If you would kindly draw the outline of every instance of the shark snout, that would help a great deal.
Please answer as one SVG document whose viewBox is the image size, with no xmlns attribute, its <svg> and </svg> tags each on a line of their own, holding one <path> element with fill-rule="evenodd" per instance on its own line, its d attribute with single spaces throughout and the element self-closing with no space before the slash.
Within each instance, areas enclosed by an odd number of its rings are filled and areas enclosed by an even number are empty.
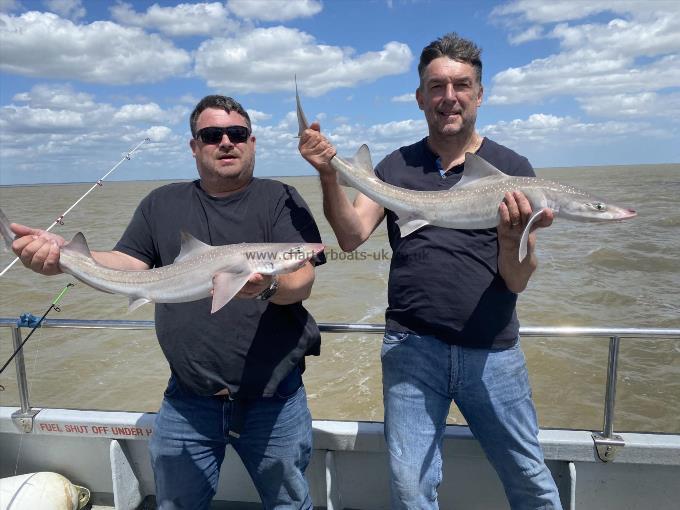
<svg viewBox="0 0 680 510">
<path fill-rule="evenodd" d="M 633 217 L 637 216 L 637 212 L 635 209 L 629 208 L 624 208 L 622 209 L 623 213 L 620 218 L 623 219 L 633 218 Z"/>
</svg>

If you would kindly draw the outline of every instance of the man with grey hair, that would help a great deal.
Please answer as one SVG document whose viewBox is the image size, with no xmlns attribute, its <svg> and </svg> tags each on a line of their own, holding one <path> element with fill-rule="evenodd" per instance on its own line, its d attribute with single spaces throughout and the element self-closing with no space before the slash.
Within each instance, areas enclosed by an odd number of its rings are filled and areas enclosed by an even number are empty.
<svg viewBox="0 0 680 510">
<path fill-rule="evenodd" d="M 533 211 L 522 192 L 507 193 L 499 207 L 500 222 L 497 228 L 481 230 L 457 230 L 428 226 L 401 238 L 396 214 L 359 193 L 352 204 L 338 183 L 330 162 L 336 151 L 321 134 L 316 122 L 300 138 L 299 151 L 320 173 L 325 213 L 342 249 L 350 252 L 363 243 L 386 217 L 389 239 L 393 252 L 389 276 L 386 327 L 381 354 L 385 416 L 385 434 L 390 456 L 392 509 L 437 509 L 437 488 L 442 479 L 442 442 L 450 403 L 454 400 L 502 481 L 512 509 L 561 509 L 560 498 L 537 439 L 538 427 L 523 353 L 519 341 L 519 325 L 515 309 L 518 293 L 524 290 L 537 265 L 535 232 L 530 235 L 527 257 L 520 263 L 517 256 L 521 235 Z M 474 127 L 483 96 L 480 48 L 452 32 L 432 42 L 422 52 L 418 69 L 421 80 L 415 98 L 428 123 L 428 136 L 387 156 L 374 170 L 382 181 L 407 189 L 433 191 L 449 189 L 461 180 L 466 152 L 476 153 L 509 175 L 534 176 L 529 160 L 483 136 Z M 538 228 L 552 224 L 552 212 L 547 209 Z"/>
<path fill-rule="evenodd" d="M 155 308 L 156 333 L 172 373 L 155 421 L 150 446 L 158 509 L 208 509 L 215 494 L 226 447 L 232 445 L 250 475 L 266 509 L 292 509 L 311 510 L 312 504 L 304 472 L 311 458 L 312 442 L 311 416 L 302 379 L 306 355 L 319 354 L 320 332 L 314 320 L 301 304 L 309 296 L 315 276 L 314 263 L 307 262 L 298 271 L 277 276 L 254 274 L 231 302 L 212 314 L 210 298 L 186 303 L 156 303 Z M 142 200 L 121 239 L 112 251 L 92 253 L 97 263 L 117 269 L 141 270 L 171 264 L 180 252 L 180 232 L 187 232 L 205 244 L 216 246 L 235 243 L 320 242 L 320 235 L 308 207 L 294 188 L 274 180 L 253 178 L 256 141 L 247 111 L 231 97 L 212 95 L 200 100 L 190 117 L 191 139 L 189 143 L 200 178 L 192 182 L 180 182 L 158 187 Z M 13 223 L 12 227 L 17 236 L 12 248 L 24 265 L 44 275 L 59 274 L 59 247 L 65 243 L 62 237 Z"/>
</svg>

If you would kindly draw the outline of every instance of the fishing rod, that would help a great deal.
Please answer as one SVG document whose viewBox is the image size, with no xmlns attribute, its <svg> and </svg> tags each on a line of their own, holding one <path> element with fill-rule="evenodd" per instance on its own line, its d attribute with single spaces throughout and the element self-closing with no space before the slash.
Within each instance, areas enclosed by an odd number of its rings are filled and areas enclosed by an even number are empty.
<svg viewBox="0 0 680 510">
<path fill-rule="evenodd" d="M 0 375 L 4 371 L 17 354 L 22 350 L 24 346 L 49 313 L 52 310 L 60 311 L 58 304 L 59 302 L 70 288 L 74 286 L 74 284 L 69 282 L 53 301 L 49 307 L 38 321 L 32 328 L 30 332 L 5 363 L 0 370 Z M 0 389 L 4 389 L 1 385 Z"/>
<path fill-rule="evenodd" d="M 44 230 L 48 232 L 57 225 L 64 225 L 64 217 L 69 213 L 92 191 L 99 186 L 103 186 L 103 181 L 126 160 L 130 160 L 133 153 L 139 149 L 143 144 L 149 142 L 151 138 L 147 137 L 137 144 L 134 148 L 129 151 L 105 174 L 97 180 L 95 184 L 58 217 L 54 221 L 49 227 Z M 0 273 L 0 277 L 4 275 L 19 259 L 17 257 Z"/>
</svg>

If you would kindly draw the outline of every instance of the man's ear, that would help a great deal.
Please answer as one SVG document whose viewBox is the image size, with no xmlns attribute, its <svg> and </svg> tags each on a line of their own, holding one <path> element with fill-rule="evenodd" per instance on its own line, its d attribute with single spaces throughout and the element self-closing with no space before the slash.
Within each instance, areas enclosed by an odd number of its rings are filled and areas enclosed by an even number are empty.
<svg viewBox="0 0 680 510">
<path fill-rule="evenodd" d="M 424 110 L 424 100 L 420 91 L 420 87 L 418 87 L 415 94 L 417 103 L 420 110 Z"/>
</svg>

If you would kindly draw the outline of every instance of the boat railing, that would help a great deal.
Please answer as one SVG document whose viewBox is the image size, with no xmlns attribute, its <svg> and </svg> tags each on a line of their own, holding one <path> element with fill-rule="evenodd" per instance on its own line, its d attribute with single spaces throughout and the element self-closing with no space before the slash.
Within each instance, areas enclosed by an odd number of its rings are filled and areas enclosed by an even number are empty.
<svg viewBox="0 0 680 510">
<path fill-rule="evenodd" d="M 520 327 L 520 336 L 524 338 L 531 337 L 551 338 L 556 337 L 567 337 L 588 338 L 597 337 L 609 339 L 609 349 L 605 393 L 603 405 L 603 426 L 601 432 L 591 434 L 599 457 L 604 463 L 613 459 L 618 449 L 625 446 L 623 439 L 614 432 L 617 374 L 620 343 L 622 339 L 680 338 L 680 329 L 666 328 L 566 327 Z M 39 327 L 49 328 L 134 330 L 147 330 L 154 329 L 154 321 L 110 320 L 45 319 Z M 21 408 L 13 416 L 14 422 L 22 432 L 32 432 L 34 418 L 38 411 L 31 408 L 23 353 L 20 349 L 14 360 Z M 384 332 L 384 324 L 336 323 L 318 323 L 322 333 L 359 333 L 380 334 Z M 21 319 L 0 318 L 0 326 L 11 329 L 13 344 L 13 351 L 19 348 L 22 342 L 22 329 L 35 327 L 35 321 L 27 321 L 23 315 Z"/>
</svg>

